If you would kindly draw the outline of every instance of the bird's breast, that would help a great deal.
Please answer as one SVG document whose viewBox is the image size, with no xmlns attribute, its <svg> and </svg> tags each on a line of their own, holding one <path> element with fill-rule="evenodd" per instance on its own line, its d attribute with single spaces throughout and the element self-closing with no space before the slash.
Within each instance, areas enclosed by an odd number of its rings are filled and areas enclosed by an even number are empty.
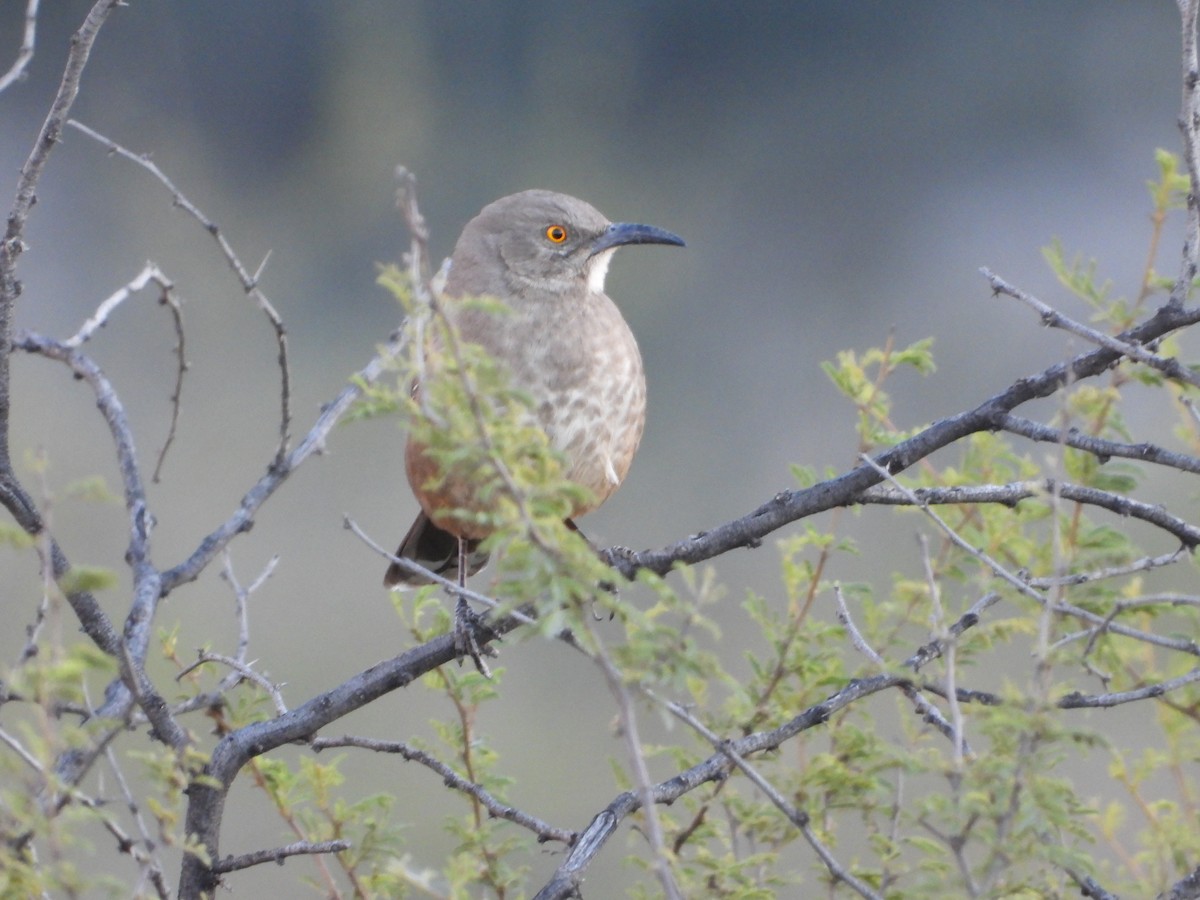
<svg viewBox="0 0 1200 900">
<path fill-rule="evenodd" d="M 568 479 L 589 489 L 596 502 L 574 512 L 578 516 L 604 501 L 624 481 L 641 438 L 645 419 L 646 391 L 642 360 L 634 336 L 614 303 L 606 295 L 592 293 L 577 307 L 559 306 L 526 321 L 525 345 L 515 353 L 506 353 L 515 383 L 532 395 L 538 420 L 554 447 L 564 454 Z"/>
</svg>

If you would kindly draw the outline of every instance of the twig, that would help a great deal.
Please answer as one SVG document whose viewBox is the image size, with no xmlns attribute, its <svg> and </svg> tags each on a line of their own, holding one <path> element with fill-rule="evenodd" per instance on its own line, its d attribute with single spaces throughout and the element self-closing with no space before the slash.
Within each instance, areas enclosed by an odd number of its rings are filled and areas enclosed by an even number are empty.
<svg viewBox="0 0 1200 900">
<path fill-rule="evenodd" d="M 603 674 L 608 687 L 617 704 L 621 731 L 633 771 L 634 781 L 645 823 L 645 833 L 653 855 L 652 868 L 663 890 L 663 895 L 671 900 L 682 900 L 683 896 L 675 879 L 655 803 L 653 785 L 641 743 L 640 734 L 630 692 L 619 670 L 605 651 L 599 636 L 592 632 L 592 642 L 597 649 L 593 658 Z M 643 688 L 644 693 L 653 696 L 649 689 Z M 588 628 L 592 624 L 585 618 Z"/>
<path fill-rule="evenodd" d="M 414 761 L 428 768 L 440 776 L 448 787 L 463 792 L 478 801 L 493 817 L 504 819 L 527 829 L 537 835 L 539 843 L 557 841 L 571 846 L 577 837 L 576 833 L 555 827 L 499 800 L 479 784 L 463 778 L 449 766 L 425 752 L 403 742 L 385 741 L 348 735 L 334 738 L 315 738 L 310 742 L 314 751 L 320 752 L 326 749 L 342 747 L 352 747 L 379 752 L 397 754 L 407 761 Z"/>
<path fill-rule="evenodd" d="M 34 56 L 36 39 L 36 31 L 39 0 L 27 0 L 22 37 L 22 41 L 15 59 L 9 70 L 0 76 L 0 93 L 8 88 L 11 84 L 24 77 L 26 68 Z"/>
<path fill-rule="evenodd" d="M 1023 595 L 1042 605 L 1051 603 L 1046 597 L 981 549 L 971 546 L 929 506 L 934 498 L 943 502 L 963 502 L 947 500 L 947 494 L 961 497 L 972 493 L 971 488 L 927 489 L 910 490 L 902 485 L 876 461 L 864 455 L 865 462 L 895 488 L 895 492 L 874 490 L 869 493 L 871 502 L 905 503 L 916 506 L 936 523 L 955 545 L 982 562 L 996 575 Z M 1061 497 L 1086 502 L 1104 494 L 1118 510 L 1134 504 L 1146 515 L 1156 519 L 1171 518 L 1160 508 L 1138 503 L 1115 494 L 1067 485 L 1059 487 Z M 1200 645 L 1193 640 L 1170 638 L 1112 623 L 1109 627 L 1110 632 L 1200 657 Z M 1001 496 L 1012 488 L 1012 494 L 1008 500 L 995 499 L 994 502 L 1013 502 L 1026 496 L 1034 496 L 1034 489 L 1024 485 L 985 486 L 984 492 L 993 497 Z M 1105 623 L 1105 618 L 1082 608 L 1063 602 L 1053 604 L 1053 611 L 1097 624 Z M 1174 520 L 1183 533 L 1200 532 L 1181 520 Z"/>
<path fill-rule="evenodd" d="M 278 351 L 277 357 L 281 376 L 279 442 L 275 456 L 275 465 L 282 465 L 289 446 L 291 423 L 291 377 L 286 329 L 280 316 L 257 283 L 262 269 L 252 275 L 247 270 L 217 224 L 212 221 L 176 187 L 170 178 L 148 157 L 134 152 L 76 120 L 70 120 L 68 124 L 107 148 L 110 153 L 123 157 L 148 171 L 171 192 L 174 204 L 185 210 L 212 236 L 244 291 L 255 303 L 264 315 L 274 333 Z"/>
<path fill-rule="evenodd" d="M 535 900 L 561 900 L 576 896 L 590 864 L 623 819 L 639 809 L 642 801 L 639 791 L 631 790 L 620 795 L 594 817 L 588 827 L 581 832 L 567 859 L 562 862 L 552 877 L 536 895 Z M 902 676 L 889 673 L 853 681 L 821 703 L 811 707 L 782 725 L 768 732 L 758 732 L 726 742 L 724 748 L 742 757 L 775 749 L 796 735 L 826 722 L 834 713 L 867 696 L 898 686 L 907 680 Z M 651 792 L 654 802 L 668 804 L 702 784 L 726 778 L 734 765 L 727 752 L 722 751 L 665 781 L 655 784 Z"/>
<path fill-rule="evenodd" d="M 234 680 L 246 679 L 256 684 L 271 697 L 277 714 L 282 715 L 288 711 L 281 692 L 280 688 L 263 675 L 253 669 L 252 664 L 224 655 L 202 650 L 198 654 L 197 661 L 186 667 L 175 677 L 177 681 L 207 662 L 215 662 L 227 666 L 240 676 Z"/>
<path fill-rule="evenodd" d="M 990 592 L 978 600 L 972 607 L 955 621 L 948 630 L 949 636 L 955 638 L 978 623 L 982 613 L 1001 598 L 997 592 Z M 920 647 L 914 654 L 904 661 L 904 666 L 911 668 L 916 672 L 928 662 L 942 655 L 945 641 L 939 637 Z"/>
<path fill-rule="evenodd" d="M 1181 676 L 1152 684 L 1133 690 L 1095 695 L 1085 695 L 1079 692 L 1073 692 L 1059 699 L 1055 705 L 1064 709 L 1089 708 L 1107 708 L 1147 699 L 1159 697 L 1190 684 L 1200 682 L 1200 668 L 1195 668 Z"/>
<path fill-rule="evenodd" d="M 1187 193 L 1187 229 L 1183 249 L 1181 270 L 1172 289 L 1169 302 L 1172 307 L 1178 308 L 1183 306 L 1190 294 L 1192 284 L 1197 274 L 1197 265 L 1200 258 L 1200 55 L 1197 44 L 1197 21 L 1200 14 L 1200 2 L 1196 0 L 1177 0 L 1181 16 L 1182 32 L 1182 99 L 1180 116 L 1178 122 L 1183 143 L 1183 154 L 1188 173 L 1190 189 Z"/>
<path fill-rule="evenodd" d="M 230 856 L 213 862 L 213 872 L 223 874 L 270 862 L 282 864 L 288 856 L 338 853 L 348 850 L 354 845 L 349 841 L 340 839 L 318 842 L 302 841 L 271 849 L 260 850 L 237 856 Z"/>
<path fill-rule="evenodd" d="M 182 306 L 172 291 L 164 288 L 160 295 L 160 304 L 166 306 L 171 312 L 176 338 L 175 354 L 177 358 L 176 379 L 170 398 L 172 412 L 168 433 L 161 447 L 151 479 L 154 484 L 160 483 L 162 470 L 169 450 L 175 439 L 180 414 L 183 385 L 185 374 L 188 369 L 182 314 Z"/>
<path fill-rule="evenodd" d="M 41 777 L 45 777 L 45 770 L 41 763 L 29 752 L 19 740 L 3 729 L 0 729 L 0 742 L 6 745 L 28 766 Z"/>
<path fill-rule="evenodd" d="M 235 658 L 240 662 L 245 662 L 249 641 L 248 601 L 250 596 L 260 588 L 273 574 L 279 562 L 279 555 L 272 556 L 259 574 L 249 586 L 243 588 L 238 581 L 233 569 L 231 554 L 227 546 L 224 551 L 221 575 L 230 585 L 235 594 L 236 613 L 239 624 L 239 638 Z"/>
<path fill-rule="evenodd" d="M 361 395 L 363 385 L 373 384 L 388 369 L 389 363 L 401 349 L 403 339 L 396 333 L 383 345 L 378 355 L 354 376 L 351 383 L 326 405 L 304 438 L 287 455 L 281 465 L 274 465 L 245 493 L 237 510 L 225 521 L 203 538 L 189 557 L 172 568 L 163 572 L 163 589 L 165 594 L 182 584 L 194 580 L 234 537 L 249 529 L 257 511 L 285 481 L 290 474 L 312 455 L 324 447 L 327 436 Z"/>
<path fill-rule="evenodd" d="M 1177 359 L 1161 357 L 1134 343 L 1111 336 L 1078 322 L 1059 312 L 1032 295 L 1008 283 L 985 267 L 980 270 L 992 286 L 994 293 L 1007 295 L 1024 303 L 1038 312 L 1044 325 L 1059 328 L 1081 337 L 1098 346 L 1141 363 L 1162 372 L 1171 378 L 1200 388 L 1200 376 L 1181 364 Z"/>
<path fill-rule="evenodd" d="M 724 755 L 764 793 L 770 801 L 797 828 L 825 865 L 835 886 L 838 881 L 843 882 L 861 896 L 870 900 L 882 900 L 882 896 L 865 883 L 856 878 L 838 862 L 829 849 L 811 829 L 809 815 L 793 806 L 777 789 L 739 754 L 731 748 L 731 744 L 714 733 L 683 707 L 671 701 L 659 700 L 674 716 L 684 722 L 708 740 L 717 751 Z"/>
<path fill-rule="evenodd" d="M 161 862 L 158 857 L 156 843 L 148 831 L 137 801 L 132 792 L 110 744 L 106 743 L 104 753 L 110 769 L 117 782 L 127 808 L 141 836 L 141 844 L 145 850 L 136 850 L 131 841 L 127 844 L 131 854 L 149 875 L 150 880 L 155 886 L 160 898 L 167 899 L 171 894 Z"/>
<path fill-rule="evenodd" d="M 957 757 L 961 752 L 960 743 L 969 755 L 970 750 L 961 739 L 961 721 L 959 732 L 945 719 L 940 710 L 926 698 L 921 693 L 911 682 L 903 681 L 897 685 L 905 694 L 925 722 L 932 725 L 953 743 Z M 869 644 L 858 629 L 851 616 L 839 584 L 834 586 L 834 594 L 837 605 L 837 617 L 846 629 L 854 646 L 882 670 L 887 671 L 887 663 Z"/>
<path fill-rule="evenodd" d="M 64 73 L 48 113 L 18 178 L 16 195 L 6 219 L 6 227 L 0 243 L 0 501 L 26 533 L 35 536 L 42 532 L 44 525 L 35 505 L 12 470 L 9 442 L 11 396 L 10 371 L 13 307 L 21 291 L 16 272 L 18 258 L 25 248 L 24 231 L 35 200 L 37 186 L 53 149 L 60 139 L 62 126 L 77 96 L 83 71 L 101 27 L 120 0 L 99 0 L 91 8 L 83 23 L 73 36 Z M 119 639 L 95 599 L 88 592 L 68 592 L 68 599 L 88 634 L 106 653 L 115 654 Z M 55 541 L 50 540 L 51 569 L 57 579 L 69 569 L 70 564 Z"/>
<path fill-rule="evenodd" d="M 949 706 L 954 773 L 962 773 L 965 755 L 972 755 L 964 735 L 964 720 L 957 693 L 957 637 L 946 625 L 940 590 L 933 568 L 927 536 L 923 533 L 918 536 L 922 559 L 931 601 L 931 622 L 935 638 L 941 642 L 942 657 L 945 661 L 945 695 Z"/>
<path fill-rule="evenodd" d="M 103 301 L 92 315 L 73 336 L 62 342 L 65 347 L 76 349 L 91 339 L 95 332 L 106 325 L 113 311 L 133 294 L 143 290 L 151 281 L 159 286 L 159 303 L 171 311 L 176 337 L 175 353 L 178 360 L 175 385 L 171 395 L 172 411 L 168 433 L 159 454 L 152 479 L 156 484 L 160 479 L 161 469 L 176 433 L 178 423 L 183 382 L 187 366 L 185 352 L 185 338 L 182 321 L 182 308 L 175 295 L 173 282 L 152 262 L 148 262 L 138 275 Z"/>
<path fill-rule="evenodd" d="M 99 304 L 95 312 L 85 321 L 74 335 L 61 342 L 64 347 L 76 349 L 92 338 L 96 331 L 107 325 L 109 318 L 118 306 L 134 294 L 144 289 L 152 281 L 164 291 L 171 291 L 174 287 L 173 283 L 154 262 L 147 262 L 141 272 Z"/>
<path fill-rule="evenodd" d="M 1166 449 L 1148 442 L 1134 444 L 1113 441 L 1084 434 L 1073 428 L 1056 428 L 1028 419 L 1010 414 L 997 416 L 996 424 L 1007 431 L 1037 441 L 1064 445 L 1091 453 L 1103 463 L 1114 457 L 1125 458 L 1167 466 L 1189 473 L 1200 473 L 1200 458 Z"/>
<path fill-rule="evenodd" d="M 1027 579 L 1030 586 L 1041 589 L 1063 586 L 1075 586 L 1107 579 L 1125 576 L 1172 565 L 1186 558 L 1186 550 L 1182 547 L 1170 553 L 1152 557 L 1144 557 L 1124 565 L 1116 566 L 1085 572 L 1068 573 L 1064 575 L 1033 578 Z"/>
</svg>

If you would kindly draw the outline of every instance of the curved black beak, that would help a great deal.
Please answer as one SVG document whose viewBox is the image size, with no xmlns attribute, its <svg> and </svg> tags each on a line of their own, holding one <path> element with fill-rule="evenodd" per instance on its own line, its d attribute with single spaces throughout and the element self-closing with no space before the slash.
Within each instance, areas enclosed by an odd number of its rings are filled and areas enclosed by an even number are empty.
<svg viewBox="0 0 1200 900">
<path fill-rule="evenodd" d="M 685 246 L 684 240 L 673 233 L 652 225 L 622 222 L 612 224 L 592 243 L 589 255 L 593 256 L 605 250 L 620 246 L 638 244 L 659 244 Z"/>
</svg>

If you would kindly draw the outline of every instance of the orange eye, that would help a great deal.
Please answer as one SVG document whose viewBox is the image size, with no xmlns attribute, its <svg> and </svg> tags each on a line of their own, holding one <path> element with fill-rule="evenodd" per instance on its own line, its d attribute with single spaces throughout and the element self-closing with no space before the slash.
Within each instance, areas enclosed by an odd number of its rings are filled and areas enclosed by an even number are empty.
<svg viewBox="0 0 1200 900">
<path fill-rule="evenodd" d="M 555 224 L 548 227 L 545 232 L 547 239 L 556 244 L 563 244 L 567 238 L 568 234 L 567 230 L 564 226 Z"/>
</svg>

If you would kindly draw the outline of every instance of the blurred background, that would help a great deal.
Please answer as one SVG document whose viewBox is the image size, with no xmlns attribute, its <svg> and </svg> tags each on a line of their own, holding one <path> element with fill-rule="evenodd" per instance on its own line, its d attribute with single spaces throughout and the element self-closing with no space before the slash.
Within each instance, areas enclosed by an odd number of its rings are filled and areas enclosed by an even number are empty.
<svg viewBox="0 0 1200 900">
<path fill-rule="evenodd" d="M 399 322 L 397 305 L 375 282 L 378 263 L 398 260 L 407 239 L 394 205 L 395 166 L 415 171 L 436 257 L 448 254 L 462 225 L 492 198 L 538 186 L 582 196 L 614 219 L 650 222 L 685 236 L 687 250 L 630 248 L 619 255 L 607 282 L 643 347 L 650 389 L 649 426 L 626 488 L 582 525 L 597 543 L 657 548 L 745 513 L 793 483 L 789 464 L 844 470 L 856 454 L 855 417 L 819 369 L 839 350 L 935 337 L 936 375 L 894 379 L 895 423 L 907 428 L 972 407 L 1014 380 L 1082 349 L 1011 301 L 993 298 L 977 269 L 984 265 L 1077 317 L 1088 313 L 1057 286 L 1039 250 L 1057 236 L 1069 251 L 1097 257 L 1118 293 L 1135 294 L 1146 259 L 1154 148 L 1178 149 L 1179 37 L 1174 4 L 1083 0 L 1036 4 L 989 2 L 570 3 L 260 2 L 135 3 L 115 11 L 99 37 L 72 116 L 154 162 L 219 226 L 251 271 L 267 258 L 260 283 L 290 332 L 298 436 Z M 19 326 L 64 338 L 150 258 L 175 280 L 184 305 L 189 369 L 177 442 L 150 497 L 158 518 L 153 558 L 167 569 L 228 515 L 271 459 L 277 430 L 278 378 L 272 332 L 234 280 L 209 238 L 146 172 L 68 129 L 42 180 L 20 267 Z M 416 512 L 400 464 L 403 435 L 392 421 L 339 427 L 323 456 L 306 463 L 233 546 L 234 567 L 245 584 L 277 553 L 278 573 L 252 600 L 252 655 L 294 704 L 409 645 L 380 584 L 385 564 L 341 527 L 347 513 L 386 547 L 395 545 Z M 565 647 L 539 644 L 504 650 L 503 696 L 481 718 L 519 783 L 511 800 L 561 827 L 582 827 L 615 790 L 595 751 L 623 755 L 608 729 L 613 706 L 599 679 Z M 127 531 L 121 504 L 82 503 L 65 495 L 71 482 L 98 473 L 120 491 L 110 443 L 90 395 L 63 367 L 22 355 L 15 359 L 14 455 L 45 456 L 49 516 L 70 558 L 121 572 Z M 171 320 L 148 293 L 124 304 L 89 347 L 122 394 L 148 472 L 168 429 L 174 366 Z M 44 3 L 29 77 L 0 95 L 0 194 L 8 198 L 62 73 L 67 43 L 90 3 Z M 444 788 L 428 771 L 355 756 L 349 793 L 396 792 L 415 863 L 438 866 L 450 839 L 416 813 L 444 801 Z M 178 628 L 181 655 L 203 644 L 231 653 L 237 637 L 231 596 L 214 567 L 163 605 L 159 624 Z M 839 560 L 830 577 L 860 582 L 919 565 L 907 526 L 876 509 L 854 519 L 853 530 L 874 552 Z M 718 609 L 731 666 L 742 666 L 740 599 L 748 587 L 778 597 L 778 555 L 771 542 L 719 561 L 730 609 Z M 414 691 L 392 695 L 336 730 L 409 740 L 449 707 Z M 10 603 L 0 653 L 14 659 L 38 592 L 35 559 L 0 550 L 0 584 Z M 262 797 L 241 789 L 221 849 L 239 853 L 286 838 Z M 0 0 L 0 68 L 18 49 L 24 1 Z M 306 861 L 238 876 L 237 888 L 284 886 Z M 624 840 L 609 849 L 591 884 L 614 878 Z M 1173 276 L 1180 229 L 1165 239 L 1160 267 Z M 119 619 L 127 596 L 114 589 L 102 599 Z M 548 873 L 558 858 L 547 852 L 534 865 Z"/>
</svg>

